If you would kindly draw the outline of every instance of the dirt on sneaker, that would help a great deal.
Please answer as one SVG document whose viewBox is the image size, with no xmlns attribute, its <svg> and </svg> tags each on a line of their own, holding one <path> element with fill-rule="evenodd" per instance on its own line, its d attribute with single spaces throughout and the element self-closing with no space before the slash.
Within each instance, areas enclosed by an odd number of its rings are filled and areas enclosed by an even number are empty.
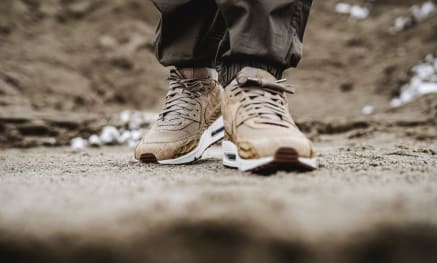
<svg viewBox="0 0 437 263">
<path fill-rule="evenodd" d="M 298 125 L 313 141 L 321 166 L 319 170 L 306 174 L 280 173 L 270 177 L 258 177 L 222 167 L 219 148 L 213 148 L 199 164 L 176 167 L 139 164 L 133 160 L 133 150 L 126 147 L 89 148 L 77 153 L 67 146 L 71 138 L 78 136 L 86 138 L 108 124 L 119 126 L 114 117 L 124 110 L 159 111 L 167 89 L 168 70 L 157 63 L 152 46 L 157 13 L 149 0 L 1 0 L 0 8 L 0 262 L 16 262 L 149 262 L 429 262 L 436 257 L 437 231 L 436 213 L 437 151 L 437 93 L 423 96 L 399 108 L 390 109 L 390 100 L 398 94 L 402 84 L 409 81 L 409 70 L 428 54 L 437 52 L 437 14 L 395 35 L 391 29 L 397 17 L 407 15 L 411 5 L 425 2 L 410 0 L 347 0 L 341 1 L 369 7 L 370 13 L 367 19 L 357 20 L 335 12 L 336 0 L 314 1 L 305 38 L 304 56 L 299 68 L 287 70 L 285 77 L 298 88 L 296 94 L 290 96 L 290 109 Z"/>
</svg>

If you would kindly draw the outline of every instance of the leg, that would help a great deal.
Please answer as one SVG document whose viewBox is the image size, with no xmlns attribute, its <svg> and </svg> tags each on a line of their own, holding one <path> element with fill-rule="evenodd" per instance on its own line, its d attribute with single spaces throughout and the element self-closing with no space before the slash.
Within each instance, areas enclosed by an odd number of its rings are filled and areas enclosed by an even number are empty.
<svg viewBox="0 0 437 263">
<path fill-rule="evenodd" d="M 298 128 L 289 113 L 286 93 L 294 93 L 292 87 L 277 80 L 280 78 L 284 69 L 298 64 L 302 53 L 302 40 L 312 0 L 216 0 L 228 28 L 228 32 L 221 43 L 219 53 L 222 59 L 221 77 L 222 83 L 225 87 L 222 105 L 225 133 L 225 140 L 223 144 L 224 155 L 223 159 L 226 166 L 238 168 L 243 171 L 268 172 L 274 172 L 278 170 L 310 170 L 318 167 L 314 154 L 312 144 Z"/>
<path fill-rule="evenodd" d="M 169 88 L 163 108 L 158 119 L 149 132 L 136 147 L 135 157 L 144 162 L 157 162 L 161 164 L 180 164 L 192 162 L 198 160 L 209 146 L 222 139 L 224 135 L 221 114 L 221 96 L 224 88 L 217 82 L 216 71 L 207 67 L 214 67 L 216 50 L 225 28 L 222 20 L 213 1 L 201 0 L 156 0 L 156 4 L 162 14 L 155 44 L 157 57 L 164 66 L 176 66 L 171 71 L 169 79 Z"/>
<path fill-rule="evenodd" d="M 155 4 L 161 13 L 161 18 L 155 38 L 155 52 L 158 59 L 163 66 L 190 67 L 215 67 L 215 58 L 218 45 L 224 34 L 226 27 L 214 1 L 212 0 L 155 0 Z"/>
<path fill-rule="evenodd" d="M 251 66 L 264 69 L 268 71 L 277 78 L 281 77 L 283 71 L 287 68 L 297 66 L 302 54 L 302 47 L 304 33 L 311 5 L 313 0 L 277 0 L 273 1 L 269 0 L 215 0 L 228 28 L 228 31 L 220 46 L 219 52 L 223 60 L 222 75 L 223 85 L 227 85 L 244 66 Z"/>
</svg>

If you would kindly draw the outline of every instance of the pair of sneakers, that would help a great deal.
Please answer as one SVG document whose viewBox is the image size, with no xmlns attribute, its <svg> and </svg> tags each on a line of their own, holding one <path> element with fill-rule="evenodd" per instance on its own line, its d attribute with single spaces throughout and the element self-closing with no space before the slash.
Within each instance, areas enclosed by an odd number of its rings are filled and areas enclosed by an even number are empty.
<svg viewBox="0 0 437 263">
<path fill-rule="evenodd" d="M 170 85 L 164 106 L 158 119 L 149 132 L 136 147 L 135 158 L 148 163 L 173 164 L 184 164 L 193 162 L 199 159 L 207 148 L 223 139 L 223 162 L 225 166 L 239 169 L 243 171 L 266 172 L 281 170 L 312 170 L 317 166 L 313 151 L 312 143 L 301 133 L 295 124 L 289 112 L 286 94 L 294 92 L 292 87 L 283 83 L 283 80 L 278 80 L 266 71 L 255 68 L 247 67 L 242 69 L 233 81 L 224 89 L 217 81 L 212 70 L 205 68 L 193 68 L 175 69 L 171 71 L 169 79 Z"/>
</svg>

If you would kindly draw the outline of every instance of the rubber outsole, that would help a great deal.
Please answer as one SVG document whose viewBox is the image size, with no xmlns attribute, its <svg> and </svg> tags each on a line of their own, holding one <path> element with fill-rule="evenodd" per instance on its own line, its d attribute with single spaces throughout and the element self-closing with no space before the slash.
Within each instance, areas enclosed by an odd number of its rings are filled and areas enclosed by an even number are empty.
<svg viewBox="0 0 437 263">
<path fill-rule="evenodd" d="M 236 168 L 242 171 L 249 171 L 254 173 L 267 175 L 275 173 L 278 171 L 297 171 L 302 172 L 311 171 L 317 168 L 317 160 L 314 158 L 305 158 L 299 157 L 298 153 L 293 147 L 282 147 L 278 149 L 272 157 L 267 157 L 256 159 L 241 159 L 238 155 L 238 151 L 236 146 L 232 142 L 224 141 L 223 144 L 224 151 L 223 152 L 223 162 L 226 167 Z"/>
<path fill-rule="evenodd" d="M 145 153 L 147 154 L 142 154 L 140 157 L 140 161 L 144 163 L 158 163 L 158 161 L 155 155 L 151 153 Z"/>
<path fill-rule="evenodd" d="M 299 158 L 297 151 L 293 148 L 282 147 L 278 149 L 274 156 L 272 161 L 263 165 L 257 167 L 250 171 L 257 173 L 264 174 L 270 174 L 275 173 L 278 171 L 297 171 L 301 172 L 312 171 L 318 167 L 311 166 L 303 162 L 301 158 Z"/>
<path fill-rule="evenodd" d="M 173 159 L 163 160 L 158 160 L 155 154 L 151 153 L 145 153 L 141 154 L 139 160 L 144 163 L 156 163 L 168 165 L 186 164 L 194 162 L 200 159 L 205 151 L 211 146 L 220 141 L 224 138 L 224 132 L 223 119 L 224 118 L 220 117 L 209 127 L 203 133 L 196 148 L 190 152 L 182 156 Z"/>
</svg>

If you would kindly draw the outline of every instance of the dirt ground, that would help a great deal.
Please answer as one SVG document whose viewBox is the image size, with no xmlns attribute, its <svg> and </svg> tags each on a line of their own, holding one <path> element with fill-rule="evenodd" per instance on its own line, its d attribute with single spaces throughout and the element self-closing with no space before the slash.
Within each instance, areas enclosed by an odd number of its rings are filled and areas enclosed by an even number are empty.
<svg viewBox="0 0 437 263">
<path fill-rule="evenodd" d="M 314 141 L 321 168 L 308 174 L 279 173 L 269 177 L 260 177 L 223 168 L 220 161 L 220 147 L 211 148 L 199 164 L 175 167 L 138 164 L 133 159 L 132 149 L 123 146 L 117 147 L 88 148 L 77 153 L 68 147 L 71 138 L 96 133 L 123 109 L 158 111 L 166 90 L 167 70 L 158 64 L 153 55 L 152 41 L 157 14 L 149 0 L 1 0 L 0 5 L 0 261 L 5 262 L 411 262 L 437 262 L 437 95 L 427 95 L 399 108 L 390 109 L 390 101 L 409 78 L 408 71 L 428 54 L 437 52 L 437 16 L 431 17 L 403 32 L 392 34 L 390 29 L 396 17 L 407 14 L 414 0 L 345 1 L 367 5 L 371 10 L 369 19 L 357 20 L 335 13 L 335 0 L 315 1 L 305 38 L 305 53 L 299 68 L 287 71 L 286 78 L 298 87 L 296 94 L 290 96 L 290 109 L 299 126 Z M 363 115 L 361 109 L 368 104 L 374 108 L 374 113 Z"/>
<path fill-rule="evenodd" d="M 433 262 L 437 255 L 437 142 L 420 142 L 390 133 L 378 132 L 367 137 L 350 139 L 343 135 L 322 136 L 316 145 L 321 167 L 318 171 L 303 174 L 295 173 L 280 173 L 270 177 L 261 177 L 224 168 L 221 163 L 220 147 L 211 148 L 200 163 L 186 166 L 162 166 L 141 164 L 133 160 L 132 149 L 116 147 L 101 149 L 89 149 L 78 154 L 67 148 L 35 148 L 27 150 L 11 149 L 1 152 L 0 201 L 2 205 L 0 216 L 0 257 L 7 260 L 2 262 L 257 262 Z"/>
</svg>

